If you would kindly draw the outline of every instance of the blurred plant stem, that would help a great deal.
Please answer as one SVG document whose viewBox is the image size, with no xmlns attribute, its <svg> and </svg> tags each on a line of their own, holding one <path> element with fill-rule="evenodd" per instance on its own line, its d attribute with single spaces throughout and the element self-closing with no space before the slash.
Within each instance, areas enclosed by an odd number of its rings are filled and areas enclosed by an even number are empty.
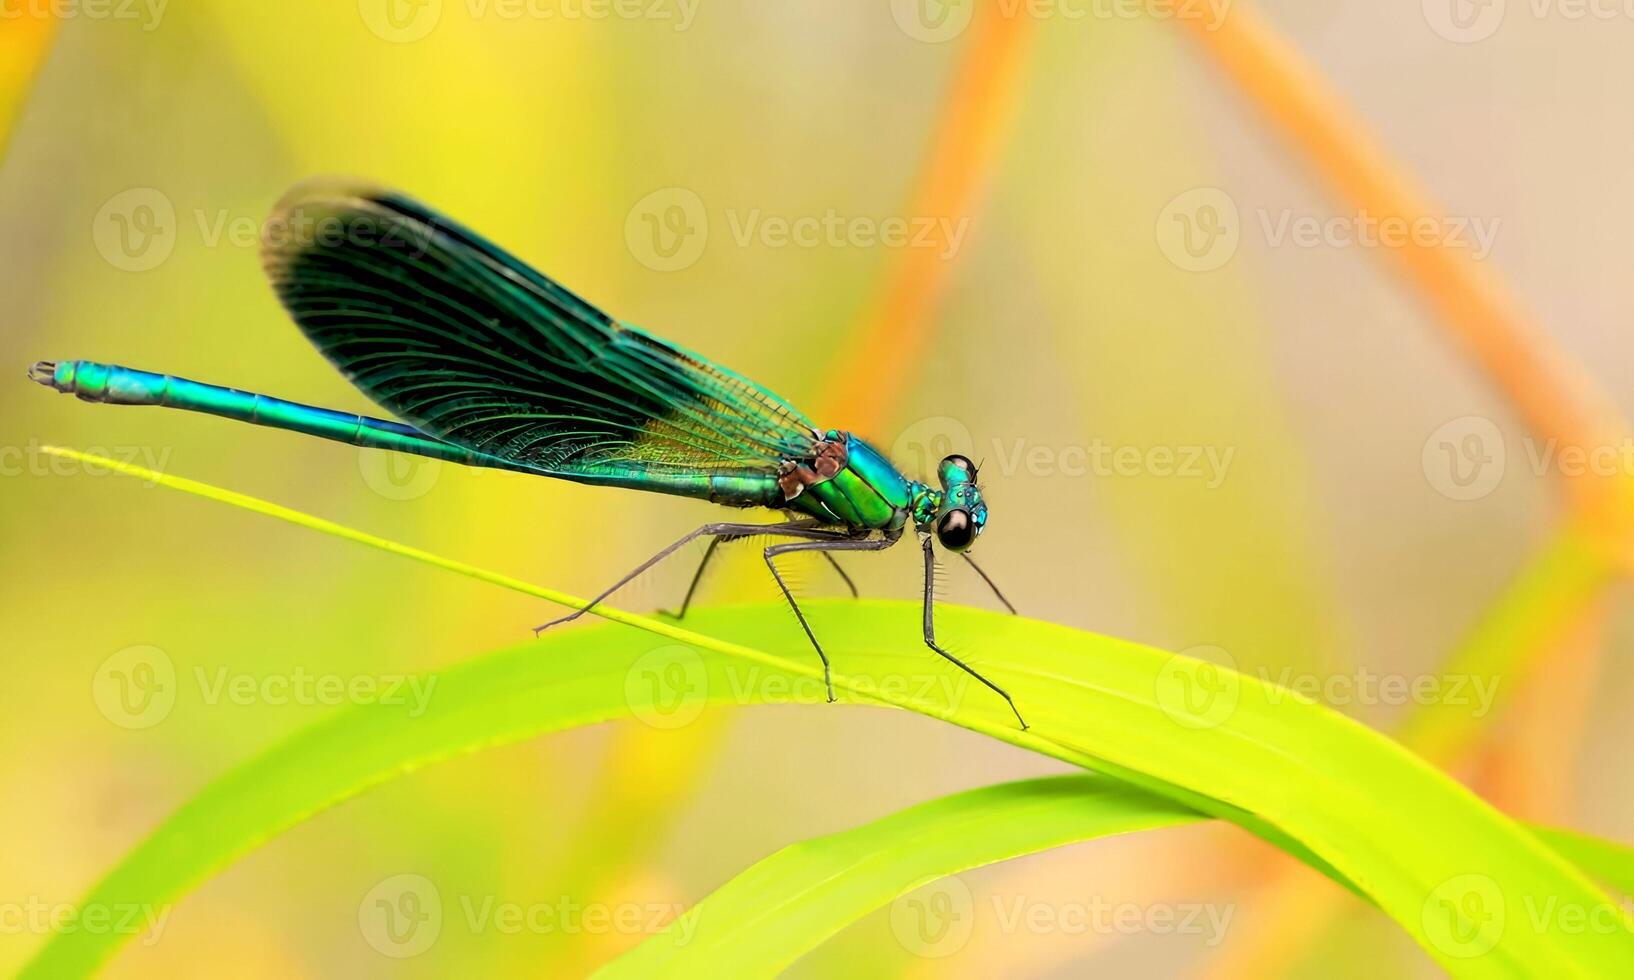
<svg viewBox="0 0 1634 980">
<path fill-rule="evenodd" d="M 682 729 L 657 733 L 635 723 L 616 726 L 606 757 L 602 777 L 586 807 L 582 825 L 567 853 L 574 854 L 558 879 L 563 893 L 595 901 L 634 876 L 664 841 L 663 825 L 678 816 L 687 797 L 717 759 L 731 726 L 732 712 L 712 710 Z M 982 7 L 947 91 L 906 214 L 955 217 L 969 215 L 979 207 L 981 190 L 996 159 L 1014 107 L 1017 75 L 1024 60 L 1032 18 L 1002 16 L 996 8 Z M 896 399 L 915 382 L 911 372 L 922 360 L 912 355 L 935 336 L 937 303 L 955 264 L 927 249 L 898 249 L 876 295 L 865 303 L 846 342 L 835 346 L 843 363 L 830 373 L 838 385 L 815 415 L 860 432 L 877 432 L 889 419 Z M 611 936 L 558 949 L 545 965 L 570 976 L 585 973 L 634 945 L 640 936 Z M 664 760 L 664 772 L 656 779 L 651 759 L 656 751 Z"/>
<path fill-rule="evenodd" d="M 43 63 L 57 31 L 58 21 L 48 13 L 28 12 L 34 8 L 26 8 L 8 19 L 0 30 L 0 153 L 8 143 L 31 84 Z"/>
<path fill-rule="evenodd" d="M 1630 479 L 1567 478 L 1568 524 L 1483 617 L 1465 647 L 1447 664 L 1450 672 L 1472 662 L 1508 668 L 1485 676 L 1504 677 L 1512 689 L 1530 679 L 1521 704 L 1552 706 L 1556 711 L 1520 710 L 1507 736 L 1489 756 L 1488 777 L 1497 781 L 1506 800 L 1532 799 L 1545 787 L 1559 806 L 1580 739 L 1587 679 L 1596 674 L 1601 647 L 1593 624 L 1614 568 L 1628 561 L 1611 553 L 1625 548 L 1634 519 Z M 1387 251 L 1396 270 L 1437 315 L 1436 321 L 1510 402 L 1536 438 L 1583 449 L 1616 444 L 1630 429 L 1587 371 L 1567 356 L 1518 304 L 1497 277 L 1462 249 L 1411 244 Z M 1372 137 L 1368 128 L 1310 64 L 1251 9 L 1237 4 L 1215 30 L 1197 20 L 1178 18 L 1245 96 L 1328 183 L 1331 191 L 1348 205 L 1373 216 L 1409 219 L 1438 214 Z M 1270 901 L 1279 928 L 1258 943 L 1238 944 L 1209 971 L 1212 975 L 1270 976 L 1288 969 L 1348 902 L 1307 879 L 1272 875 L 1281 885 Z M 1485 734 L 1491 718 L 1446 719 L 1446 712 L 1422 711 L 1403 728 L 1403 741 L 1443 765 L 1453 762 Z M 1540 760 L 1538 735 L 1547 729 L 1549 760 Z M 1280 914 L 1298 909 L 1299 930 Z M 1548 772 L 1547 787 L 1530 778 Z M 1547 659 L 1555 669 L 1536 670 Z"/>
</svg>

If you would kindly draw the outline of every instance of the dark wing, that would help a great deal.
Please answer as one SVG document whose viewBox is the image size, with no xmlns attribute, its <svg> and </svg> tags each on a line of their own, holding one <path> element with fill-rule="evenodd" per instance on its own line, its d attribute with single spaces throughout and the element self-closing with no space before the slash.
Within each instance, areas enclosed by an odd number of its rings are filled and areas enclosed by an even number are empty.
<svg viewBox="0 0 1634 980">
<path fill-rule="evenodd" d="M 659 338 L 618 321 L 466 228 L 399 194 L 350 184 L 325 182 L 300 185 L 281 201 L 264 234 L 264 265 L 281 300 L 310 340 L 363 392 L 388 411 L 436 438 L 563 477 L 676 492 L 675 480 L 693 485 L 707 475 L 775 476 L 780 461 L 810 455 L 815 424 L 768 390 Z"/>
</svg>

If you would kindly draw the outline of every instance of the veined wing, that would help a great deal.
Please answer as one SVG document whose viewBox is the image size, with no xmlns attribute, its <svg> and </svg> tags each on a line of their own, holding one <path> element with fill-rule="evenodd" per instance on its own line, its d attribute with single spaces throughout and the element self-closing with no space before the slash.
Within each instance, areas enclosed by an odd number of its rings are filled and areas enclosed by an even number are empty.
<svg viewBox="0 0 1634 980">
<path fill-rule="evenodd" d="M 265 230 L 264 263 L 280 299 L 311 341 L 370 399 L 431 436 L 561 477 L 659 489 L 667 477 L 774 476 L 781 460 L 810 455 L 815 424 L 774 394 L 719 366 L 608 315 L 478 235 L 400 194 L 354 185 L 323 182 L 300 185 L 282 200 Z"/>
</svg>

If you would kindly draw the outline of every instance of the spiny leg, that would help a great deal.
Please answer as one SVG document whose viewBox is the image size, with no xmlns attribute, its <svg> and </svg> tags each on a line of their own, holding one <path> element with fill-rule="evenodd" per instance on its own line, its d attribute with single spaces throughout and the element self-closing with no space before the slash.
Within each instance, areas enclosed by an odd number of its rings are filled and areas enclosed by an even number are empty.
<svg viewBox="0 0 1634 980">
<path fill-rule="evenodd" d="M 822 552 L 823 556 L 839 575 L 845 583 L 854 599 L 859 597 L 859 593 L 855 584 L 849 575 L 848 575 L 833 556 L 826 551 Z"/>
<path fill-rule="evenodd" d="M 783 554 L 802 551 L 816 551 L 832 558 L 827 552 L 840 551 L 878 551 L 891 547 L 901 537 L 899 533 L 875 539 L 846 539 L 802 542 L 770 546 L 764 550 L 763 556 L 774 578 L 823 664 L 825 685 L 829 703 L 835 701 L 832 683 L 829 659 L 816 638 L 796 600 L 776 567 L 775 558 Z"/>
<path fill-rule="evenodd" d="M 960 553 L 988 586 L 997 598 L 1011 614 L 1016 614 L 1017 610 L 1004 595 L 983 569 L 966 553 Z"/>
<path fill-rule="evenodd" d="M 923 621 L 923 638 L 928 647 L 972 676 L 1002 697 L 1011 708 L 1023 730 L 1027 730 L 1028 726 L 1020 714 L 1008 693 L 938 645 L 935 638 L 933 610 L 934 606 L 934 582 L 935 560 L 930 537 L 924 537 L 923 544 L 925 563 L 925 579 Z"/>
<path fill-rule="evenodd" d="M 719 535 L 712 538 L 683 598 L 678 610 L 671 612 L 659 611 L 679 621 L 683 619 L 717 547 L 724 542 L 730 542 L 740 539 L 736 536 L 726 535 Z"/>
<path fill-rule="evenodd" d="M 697 589 L 717 547 L 721 544 L 741 540 L 747 536 L 731 535 L 719 535 L 712 539 L 691 581 L 679 608 L 675 611 L 659 610 L 662 614 L 672 617 L 678 621 L 684 618 Z M 851 578 L 833 557 L 825 552 L 824 557 L 843 580 L 853 598 L 859 598 L 859 591 Z"/>
<path fill-rule="evenodd" d="M 815 539 L 820 541 L 834 539 L 836 532 L 819 530 L 820 526 L 817 522 L 799 521 L 771 524 L 722 523 L 707 524 L 691 532 L 646 560 L 582 607 L 569 614 L 533 628 L 536 635 L 548 628 L 577 619 L 635 578 L 698 537 L 709 535 L 715 538 L 764 534 Z"/>
</svg>

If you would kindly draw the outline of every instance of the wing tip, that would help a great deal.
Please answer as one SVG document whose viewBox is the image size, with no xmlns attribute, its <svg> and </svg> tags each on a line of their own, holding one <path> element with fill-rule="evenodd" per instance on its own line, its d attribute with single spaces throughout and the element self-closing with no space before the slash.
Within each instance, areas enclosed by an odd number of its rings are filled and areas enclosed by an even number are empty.
<svg viewBox="0 0 1634 980">
<path fill-rule="evenodd" d="M 302 180 L 290 187 L 276 202 L 262 230 L 262 260 L 266 271 L 276 279 L 295 256 L 322 243 L 331 235 L 352 233 L 345 225 L 332 229 L 331 224 L 352 220 L 372 220 L 373 210 L 390 193 L 377 185 L 359 178 L 337 175 L 319 175 Z M 345 218 L 350 212 L 359 215 L 358 219 Z"/>
</svg>

